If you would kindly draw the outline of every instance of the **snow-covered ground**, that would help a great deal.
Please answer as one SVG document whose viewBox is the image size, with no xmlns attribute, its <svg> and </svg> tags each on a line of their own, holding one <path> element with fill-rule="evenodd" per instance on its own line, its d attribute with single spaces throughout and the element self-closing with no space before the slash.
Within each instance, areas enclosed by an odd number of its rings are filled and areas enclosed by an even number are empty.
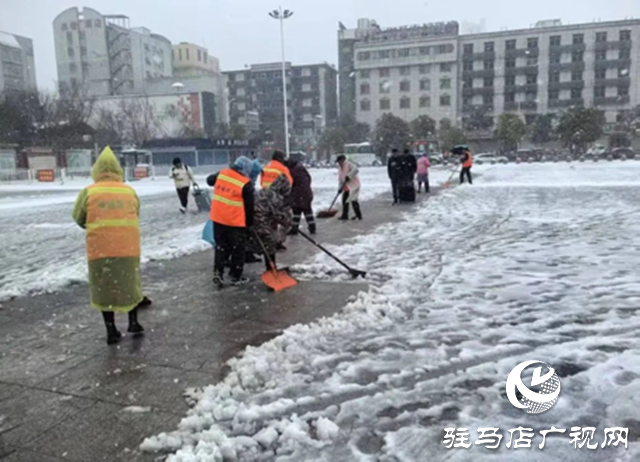
<svg viewBox="0 0 640 462">
<path fill-rule="evenodd" d="M 640 163 L 504 165 L 486 167 L 476 185 L 448 189 L 400 223 L 386 225 L 348 245 L 332 248 L 351 264 L 379 276 L 379 283 L 353 300 L 341 313 L 313 324 L 293 326 L 277 338 L 259 347 L 249 347 L 241 358 L 230 361 L 231 371 L 224 382 L 191 392 L 197 403 L 175 431 L 146 439 L 142 449 L 170 451 L 171 462 L 237 460 L 326 461 L 636 461 L 640 458 L 640 275 L 637 269 L 640 255 Z M 545 414 L 529 415 L 509 404 L 504 387 L 510 370 L 524 360 L 542 360 L 557 369 L 563 387 L 558 403 Z M 570 436 L 573 427 L 596 427 L 595 442 L 603 443 L 605 427 L 629 427 L 628 450 L 623 446 L 574 449 Z M 507 449 L 509 430 L 522 426 L 536 432 L 530 449 Z M 471 448 L 446 449 L 443 443 L 446 428 L 468 428 Z M 480 427 L 498 427 L 504 437 L 498 450 L 475 445 Z M 311 277 L 334 264 L 321 254 L 302 268 Z M 566 429 L 565 435 L 549 435 L 542 451 L 540 430 Z"/>
<path fill-rule="evenodd" d="M 64 183 L 17 183 L 0 185 L 0 233 L 2 240 L 0 247 L 0 260 L 2 267 L 0 274 L 0 300 L 35 292 L 56 290 L 72 282 L 86 280 L 87 274 L 84 244 L 84 231 L 73 222 L 70 214 L 79 191 L 90 184 L 90 180 L 75 180 Z M 158 178 L 154 181 L 146 180 L 130 183 L 137 191 L 141 199 L 141 224 L 143 261 L 174 258 L 189 253 L 207 249 L 208 245 L 200 239 L 202 229 L 207 218 L 207 214 L 190 214 L 183 216 L 178 211 L 178 201 L 172 181 L 167 178 Z M 328 207 L 338 188 L 336 169 L 312 170 L 316 209 Z M 385 168 L 362 168 L 361 173 L 362 185 L 362 200 L 367 200 L 390 189 Z M 205 185 L 205 176 L 196 177 L 201 185 Z"/>
</svg>

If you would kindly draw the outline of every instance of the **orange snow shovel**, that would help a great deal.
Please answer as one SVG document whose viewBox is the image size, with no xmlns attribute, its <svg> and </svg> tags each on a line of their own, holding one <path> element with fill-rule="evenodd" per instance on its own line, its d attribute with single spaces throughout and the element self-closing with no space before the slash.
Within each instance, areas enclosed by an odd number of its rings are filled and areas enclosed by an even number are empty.
<svg viewBox="0 0 640 462">
<path fill-rule="evenodd" d="M 264 284 L 275 292 L 281 291 L 296 286 L 299 282 L 291 276 L 289 274 L 285 269 L 278 270 L 275 264 L 271 259 L 262 241 L 255 230 L 254 235 L 259 243 L 270 266 L 271 270 L 266 271 L 261 275 L 261 279 Z"/>
</svg>

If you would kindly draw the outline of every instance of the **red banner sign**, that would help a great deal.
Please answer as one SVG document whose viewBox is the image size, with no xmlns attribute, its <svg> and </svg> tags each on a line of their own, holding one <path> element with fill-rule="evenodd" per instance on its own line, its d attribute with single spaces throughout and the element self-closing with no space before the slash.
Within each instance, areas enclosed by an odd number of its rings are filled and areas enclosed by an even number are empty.
<svg viewBox="0 0 640 462">
<path fill-rule="evenodd" d="M 37 180 L 40 182 L 54 182 L 55 180 L 55 170 L 51 169 L 43 169 L 41 170 L 37 170 Z"/>
</svg>

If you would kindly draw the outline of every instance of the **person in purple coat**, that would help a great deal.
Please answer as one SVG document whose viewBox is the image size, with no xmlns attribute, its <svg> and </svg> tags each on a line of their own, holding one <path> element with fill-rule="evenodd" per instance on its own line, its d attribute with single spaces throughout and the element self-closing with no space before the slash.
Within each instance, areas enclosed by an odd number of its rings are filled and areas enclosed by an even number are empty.
<svg viewBox="0 0 640 462">
<path fill-rule="evenodd" d="M 302 215 L 304 214 L 310 234 L 316 234 L 316 225 L 314 215 L 312 208 L 313 197 L 313 193 L 311 185 L 312 181 L 311 176 L 307 170 L 300 162 L 290 159 L 286 164 L 289 169 L 293 179 L 293 184 L 290 196 L 290 202 L 293 212 L 293 218 L 292 227 L 288 234 L 295 235 L 298 233 Z"/>
</svg>

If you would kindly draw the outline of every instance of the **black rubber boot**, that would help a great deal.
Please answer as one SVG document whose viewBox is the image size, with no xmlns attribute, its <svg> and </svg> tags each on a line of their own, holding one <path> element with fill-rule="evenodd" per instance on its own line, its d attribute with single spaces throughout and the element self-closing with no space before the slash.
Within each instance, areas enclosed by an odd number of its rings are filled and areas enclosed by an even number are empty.
<svg viewBox="0 0 640 462">
<path fill-rule="evenodd" d="M 316 225 L 315 223 L 310 223 L 308 229 L 310 234 L 315 235 L 317 230 Z"/>
<path fill-rule="evenodd" d="M 356 215 L 354 219 L 361 220 L 362 220 L 362 215 L 360 207 L 359 202 L 354 202 L 352 203 L 355 214 Z"/>
<path fill-rule="evenodd" d="M 118 330 L 115 324 L 115 317 L 113 312 L 102 312 L 103 317 L 105 324 L 107 332 L 107 344 L 110 345 L 118 343 L 122 336 L 122 335 Z"/>
<path fill-rule="evenodd" d="M 138 313 L 138 308 L 136 307 L 128 313 L 129 320 L 128 333 L 140 334 L 144 332 L 144 328 L 138 323 L 137 315 Z"/>
<path fill-rule="evenodd" d="M 348 220 L 349 218 L 349 203 L 344 203 L 346 204 L 343 204 L 342 214 L 339 218 L 339 220 Z"/>
</svg>

